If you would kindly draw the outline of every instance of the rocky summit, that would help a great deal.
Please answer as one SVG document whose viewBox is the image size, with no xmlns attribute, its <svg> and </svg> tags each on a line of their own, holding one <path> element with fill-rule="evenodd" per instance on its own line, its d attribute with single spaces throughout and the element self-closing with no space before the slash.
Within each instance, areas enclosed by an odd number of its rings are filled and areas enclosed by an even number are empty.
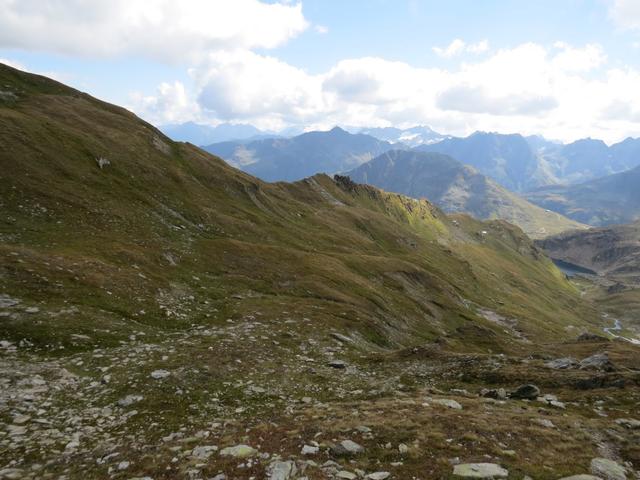
<svg viewBox="0 0 640 480">
<path fill-rule="evenodd" d="M 632 320 L 613 318 L 614 305 L 603 300 L 601 284 L 566 276 L 521 229 L 502 220 L 477 220 L 465 214 L 448 215 L 431 203 L 354 182 L 346 176 L 317 174 L 293 183 L 267 183 L 238 170 L 193 145 L 175 142 L 130 112 L 49 79 L 0 64 L 0 479 L 208 479 L 221 480 L 514 478 L 519 479 L 637 479 L 640 468 L 640 349 L 633 342 Z"/>
</svg>

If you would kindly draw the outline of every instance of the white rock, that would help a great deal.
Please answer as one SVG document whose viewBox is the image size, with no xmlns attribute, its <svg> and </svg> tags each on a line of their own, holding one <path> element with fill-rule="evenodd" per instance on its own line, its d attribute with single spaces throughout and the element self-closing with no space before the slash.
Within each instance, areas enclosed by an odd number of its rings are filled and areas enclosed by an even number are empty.
<svg viewBox="0 0 640 480">
<path fill-rule="evenodd" d="M 270 464 L 267 470 L 269 474 L 269 480 L 288 480 L 295 476 L 297 469 L 294 461 L 277 461 Z"/>
<path fill-rule="evenodd" d="M 192 457 L 201 460 L 205 460 L 209 458 L 214 452 L 218 450 L 218 447 L 213 445 L 207 445 L 203 446 L 199 446 L 194 448 L 191 453 Z"/>
<path fill-rule="evenodd" d="M 340 446 L 349 453 L 354 454 L 356 454 L 360 453 L 364 451 L 364 447 L 350 440 L 345 440 L 341 442 L 340 441 Z"/>
<path fill-rule="evenodd" d="M 31 417 L 27 415 L 16 415 L 13 419 L 13 423 L 19 425 L 25 424 L 31 420 Z"/>
<path fill-rule="evenodd" d="M 122 407 L 126 407 L 143 400 L 144 397 L 140 395 L 128 395 L 123 398 L 117 401 L 117 404 Z"/>
<path fill-rule="evenodd" d="M 489 463 L 473 463 L 469 464 L 460 464 L 455 466 L 453 474 L 458 477 L 467 478 L 492 479 L 499 478 L 508 478 L 508 471 L 497 464 Z"/>
<path fill-rule="evenodd" d="M 551 421 L 547 419 L 539 418 L 535 418 L 537 419 L 532 420 L 536 423 L 542 426 L 549 428 L 556 428 L 555 424 Z"/>
<path fill-rule="evenodd" d="M 627 480 L 626 472 L 626 468 L 611 460 L 603 458 L 594 458 L 591 462 L 591 472 L 593 475 L 601 477 L 606 480 Z"/>
<path fill-rule="evenodd" d="M 303 455 L 314 455 L 318 453 L 320 448 L 316 446 L 304 445 L 301 451 L 302 456 Z"/>
<path fill-rule="evenodd" d="M 381 471 L 382 472 L 376 472 L 366 475 L 365 479 L 372 480 L 385 480 L 389 478 L 391 474 L 389 472 L 385 472 Z"/>
<path fill-rule="evenodd" d="M 150 376 L 155 379 L 162 379 L 166 378 L 170 376 L 170 372 L 166 370 L 160 369 L 161 370 L 156 370 L 151 373 Z"/>
<path fill-rule="evenodd" d="M 431 402 L 451 409 L 461 410 L 463 409 L 462 405 L 458 402 L 454 400 L 450 399 L 431 399 Z"/>
<path fill-rule="evenodd" d="M 10 480 L 16 480 L 24 478 L 24 474 L 23 470 L 15 468 L 8 468 L 0 470 L 0 478 Z"/>
<path fill-rule="evenodd" d="M 630 429 L 635 430 L 640 429 L 640 420 L 632 419 L 628 419 L 620 418 L 622 419 L 617 419 L 615 422 L 619 425 L 623 426 Z"/>
<path fill-rule="evenodd" d="M 348 480 L 355 480 L 357 477 L 357 475 L 351 472 L 342 470 L 344 471 L 339 471 L 336 475 L 336 477 L 341 479 Z"/>
</svg>

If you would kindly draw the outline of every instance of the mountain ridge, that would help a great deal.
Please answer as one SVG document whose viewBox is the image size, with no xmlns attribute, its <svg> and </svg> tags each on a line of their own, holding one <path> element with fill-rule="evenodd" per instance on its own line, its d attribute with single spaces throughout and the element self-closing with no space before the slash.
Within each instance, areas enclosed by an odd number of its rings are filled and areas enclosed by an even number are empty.
<svg viewBox="0 0 640 480">
<path fill-rule="evenodd" d="M 202 147 L 208 152 L 220 156 L 233 165 L 266 181 L 294 181 L 319 173 L 333 174 L 346 170 L 365 162 L 383 152 L 393 148 L 392 144 L 364 134 L 351 134 L 339 127 L 335 127 L 328 131 L 317 131 L 309 132 L 290 138 L 264 139 L 247 143 L 239 142 L 226 142 Z"/>
<path fill-rule="evenodd" d="M 472 167 L 465 165 L 446 155 L 426 152 L 393 150 L 385 153 L 347 173 L 354 181 L 371 184 L 387 190 L 411 196 L 415 198 L 427 198 L 449 213 L 465 212 L 479 219 L 499 218 L 517 225 L 534 238 L 541 237 L 567 230 L 585 228 L 582 224 L 575 222 L 531 204 L 480 173 Z"/>
<path fill-rule="evenodd" d="M 574 220 L 596 226 L 630 223 L 640 219 L 640 191 L 637 187 L 640 183 L 640 166 L 633 169 L 579 184 L 566 186 L 552 186 L 544 187 L 526 194 L 525 198 L 531 202 L 542 207 L 556 211 Z"/>
</svg>

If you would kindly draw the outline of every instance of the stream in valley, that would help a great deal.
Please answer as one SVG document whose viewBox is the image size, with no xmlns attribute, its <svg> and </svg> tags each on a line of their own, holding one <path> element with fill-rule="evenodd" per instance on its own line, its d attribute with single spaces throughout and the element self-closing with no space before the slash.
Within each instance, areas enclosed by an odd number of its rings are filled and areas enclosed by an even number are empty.
<svg viewBox="0 0 640 480">
<path fill-rule="evenodd" d="M 632 338 L 624 337 L 613 332 L 620 332 L 623 328 L 622 324 L 620 320 L 615 318 L 611 320 L 613 320 L 614 324 L 613 326 L 603 328 L 603 331 L 607 334 L 619 339 L 627 341 L 635 345 L 640 345 L 640 340 Z M 606 314 L 602 314 L 604 319 L 608 319 L 610 315 Z"/>
</svg>

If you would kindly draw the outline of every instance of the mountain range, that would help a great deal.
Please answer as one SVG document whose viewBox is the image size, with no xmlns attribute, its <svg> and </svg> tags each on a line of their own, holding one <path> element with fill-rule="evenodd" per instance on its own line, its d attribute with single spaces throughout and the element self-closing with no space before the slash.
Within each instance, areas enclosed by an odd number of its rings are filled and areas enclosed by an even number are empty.
<svg viewBox="0 0 640 480">
<path fill-rule="evenodd" d="M 519 134 L 504 134 L 477 132 L 468 137 L 462 138 L 449 138 L 434 144 L 417 146 L 417 150 L 443 153 L 447 154 L 466 164 L 473 166 L 502 185 L 513 191 L 521 193 L 537 189 L 544 186 L 574 184 L 625 171 L 640 165 L 640 139 L 627 139 L 610 147 L 600 140 L 584 139 L 566 145 L 549 141 L 537 136 L 525 137 Z"/>
<path fill-rule="evenodd" d="M 640 139 L 628 138 L 621 142 L 608 146 L 601 140 L 588 138 L 575 141 L 567 145 L 548 143 L 537 151 L 542 161 L 546 163 L 560 183 L 569 184 L 581 183 L 628 170 L 640 165 Z"/>
<path fill-rule="evenodd" d="M 640 139 L 628 138 L 621 142 L 608 146 L 601 140 L 586 138 L 567 144 L 547 140 L 539 136 L 477 132 L 465 138 L 442 135 L 425 126 L 402 129 L 392 127 L 360 129 L 355 135 L 337 127 L 331 132 L 312 132 L 290 137 L 295 129 L 277 133 L 261 131 L 250 125 L 223 124 L 216 127 L 186 123 L 162 127 L 163 131 L 176 140 L 187 141 L 197 145 L 206 145 L 205 149 L 224 158 L 232 164 L 266 180 L 296 180 L 318 172 L 333 173 L 349 169 L 389 149 L 416 149 L 420 151 L 443 153 L 463 163 L 474 167 L 480 172 L 513 192 L 523 194 L 543 187 L 575 185 L 629 170 L 640 165 Z M 304 158 L 312 153 L 313 159 Z M 359 139 L 351 139 L 348 135 L 353 135 Z M 363 136 L 371 137 L 366 142 Z"/>
<path fill-rule="evenodd" d="M 336 126 L 332 130 L 324 132 L 316 131 L 289 138 L 271 138 L 252 141 L 247 143 L 236 141 L 218 143 L 202 147 L 208 152 L 223 158 L 231 164 L 266 181 L 295 181 L 319 173 L 331 174 L 347 170 L 366 162 L 384 152 L 393 148 L 392 144 L 364 134 L 351 134 Z"/>
<path fill-rule="evenodd" d="M 275 137 L 280 136 L 273 132 L 265 132 L 249 124 L 235 124 L 223 123 L 216 126 L 205 125 L 192 122 L 184 122 L 186 123 L 164 125 L 159 128 L 166 135 L 176 141 L 188 142 L 197 145 L 206 145 L 214 143 L 235 140 L 240 141 L 242 140 L 247 141 L 269 137 Z"/>
<path fill-rule="evenodd" d="M 540 206 L 560 213 L 576 221 L 596 226 L 633 222 L 640 219 L 640 166 L 630 170 L 600 178 L 576 185 L 544 187 L 524 195 L 529 201 Z M 636 159 L 640 160 L 640 154 Z"/>
<path fill-rule="evenodd" d="M 266 181 L 295 181 L 317 173 L 349 172 L 355 179 L 406 194 L 428 198 L 449 212 L 465 211 L 480 218 L 502 218 L 521 226 L 525 231 L 537 237 L 581 224 L 604 225 L 633 221 L 640 217 L 640 201 L 635 187 L 640 171 L 636 169 L 609 175 L 605 174 L 640 163 L 640 140 L 629 139 L 609 147 L 601 141 L 586 139 L 564 145 L 541 138 L 478 132 L 466 138 L 445 138 L 435 143 L 424 143 L 412 149 L 404 144 L 378 139 L 365 133 L 353 134 L 337 127 L 327 132 L 310 132 L 290 138 L 271 138 L 222 142 L 203 147 L 209 152 L 220 156 L 231 164 Z M 440 158 L 437 168 L 430 162 L 414 162 L 395 164 L 391 173 L 384 160 L 356 171 L 354 169 L 391 150 L 447 154 L 447 159 Z M 395 129 L 371 129 L 366 131 L 396 141 L 405 131 Z M 449 176 L 444 185 L 437 185 L 446 170 Z M 605 175 L 590 181 L 575 184 L 570 182 Z M 421 188 L 409 178 L 420 178 Z M 421 158 L 408 153 L 402 159 Z M 401 176 L 406 178 L 402 184 L 398 183 Z M 399 171 L 405 167 L 410 169 L 405 172 Z M 535 209 L 533 203 L 544 210 Z M 384 174 L 394 177 L 385 179 Z"/>
<path fill-rule="evenodd" d="M 483 174 L 493 179 L 505 187 L 516 192 L 521 192 L 535 187 L 553 182 L 553 178 L 542 168 L 534 152 L 525 138 L 518 134 L 507 135 L 491 133 L 477 132 L 465 138 L 450 138 L 434 144 L 417 146 L 416 150 L 427 152 L 434 152 L 446 154 L 465 164 L 471 165 Z"/>
<path fill-rule="evenodd" d="M 546 210 L 532 204 L 480 173 L 473 167 L 465 165 L 446 155 L 426 152 L 394 150 L 387 152 L 347 173 L 350 178 L 357 182 L 370 184 L 389 191 L 400 193 L 416 198 L 427 198 L 447 212 L 466 212 L 479 219 L 503 219 L 521 227 L 531 238 L 537 238 L 584 226 L 557 213 Z"/>
</svg>

